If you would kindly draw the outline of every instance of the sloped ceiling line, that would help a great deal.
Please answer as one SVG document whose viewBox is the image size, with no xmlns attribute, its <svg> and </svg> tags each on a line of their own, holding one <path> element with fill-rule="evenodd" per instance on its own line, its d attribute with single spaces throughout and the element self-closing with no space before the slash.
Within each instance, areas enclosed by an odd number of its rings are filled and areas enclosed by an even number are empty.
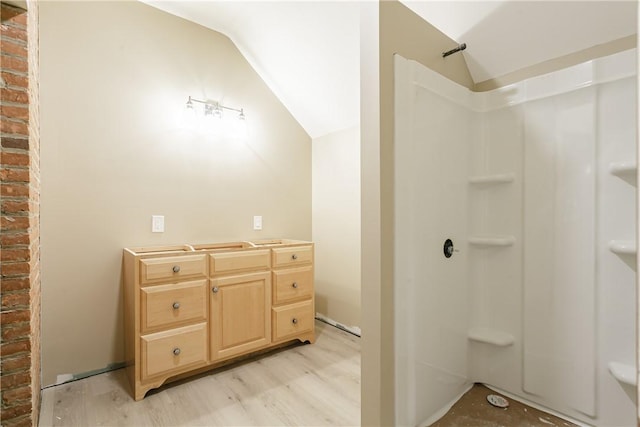
<svg viewBox="0 0 640 427">
<path fill-rule="evenodd" d="M 359 3 L 354 1 L 165 1 L 141 0 L 155 7 L 225 34 L 230 38 L 279 99 L 312 138 L 354 126 L 359 123 Z M 637 30 L 637 2 L 633 0 L 541 1 L 504 0 L 486 1 L 405 1 L 405 5 L 458 43 L 466 43 L 468 47 L 463 54 L 475 83 L 486 81 L 546 61 L 635 34 Z"/>
</svg>

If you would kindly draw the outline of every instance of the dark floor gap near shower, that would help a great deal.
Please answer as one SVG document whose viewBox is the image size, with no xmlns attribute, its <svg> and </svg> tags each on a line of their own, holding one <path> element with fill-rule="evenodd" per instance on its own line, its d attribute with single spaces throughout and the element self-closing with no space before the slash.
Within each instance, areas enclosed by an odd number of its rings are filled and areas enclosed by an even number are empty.
<svg viewBox="0 0 640 427">
<path fill-rule="evenodd" d="M 460 398 L 444 416 L 430 427 L 509 427 L 513 426 L 524 427 L 548 427 L 553 426 L 564 427 L 577 426 L 575 424 L 527 405 L 496 392 L 477 382 L 471 389 Z M 505 408 L 496 407 L 490 404 L 487 399 L 488 394 L 501 396 L 508 400 L 509 406 Z"/>
</svg>

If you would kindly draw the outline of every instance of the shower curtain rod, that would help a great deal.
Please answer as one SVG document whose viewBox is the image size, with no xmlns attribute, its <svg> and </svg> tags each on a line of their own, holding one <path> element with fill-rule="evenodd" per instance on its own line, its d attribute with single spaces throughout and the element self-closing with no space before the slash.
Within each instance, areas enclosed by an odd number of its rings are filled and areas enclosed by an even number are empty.
<svg viewBox="0 0 640 427">
<path fill-rule="evenodd" d="M 466 49 L 466 43 L 463 43 L 461 44 L 455 48 L 448 51 L 442 53 L 442 57 L 444 58 L 457 52 L 462 51 Z"/>
</svg>

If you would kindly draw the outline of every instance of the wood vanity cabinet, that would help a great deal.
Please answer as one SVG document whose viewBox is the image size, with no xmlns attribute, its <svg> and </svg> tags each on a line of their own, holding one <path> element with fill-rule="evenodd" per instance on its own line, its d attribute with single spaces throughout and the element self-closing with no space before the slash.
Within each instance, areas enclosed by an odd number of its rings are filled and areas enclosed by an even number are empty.
<svg viewBox="0 0 640 427">
<path fill-rule="evenodd" d="M 135 400 L 141 400 L 147 392 L 176 377 L 182 377 L 227 363 L 235 358 L 297 340 L 313 343 L 315 339 L 314 323 L 313 244 L 309 242 L 286 240 L 222 243 L 207 245 L 192 245 L 124 249 L 123 261 L 125 349 L 127 372 Z"/>
<path fill-rule="evenodd" d="M 313 330 L 315 313 L 314 309 L 313 286 L 313 246 L 296 246 L 298 247 L 272 248 L 272 260 L 273 296 L 271 320 L 272 328 L 272 338 L 275 343 L 291 339 L 306 331 Z"/>
</svg>

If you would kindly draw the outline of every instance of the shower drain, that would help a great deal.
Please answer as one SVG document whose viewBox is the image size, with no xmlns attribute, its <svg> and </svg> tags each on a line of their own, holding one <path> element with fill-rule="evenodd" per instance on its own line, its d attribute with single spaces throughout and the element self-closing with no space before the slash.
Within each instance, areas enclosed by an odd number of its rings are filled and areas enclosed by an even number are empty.
<svg viewBox="0 0 640 427">
<path fill-rule="evenodd" d="M 501 396 L 493 394 L 489 394 L 491 395 L 487 395 L 487 401 L 492 405 L 496 407 L 503 408 L 507 408 L 509 405 L 509 401 Z"/>
</svg>

